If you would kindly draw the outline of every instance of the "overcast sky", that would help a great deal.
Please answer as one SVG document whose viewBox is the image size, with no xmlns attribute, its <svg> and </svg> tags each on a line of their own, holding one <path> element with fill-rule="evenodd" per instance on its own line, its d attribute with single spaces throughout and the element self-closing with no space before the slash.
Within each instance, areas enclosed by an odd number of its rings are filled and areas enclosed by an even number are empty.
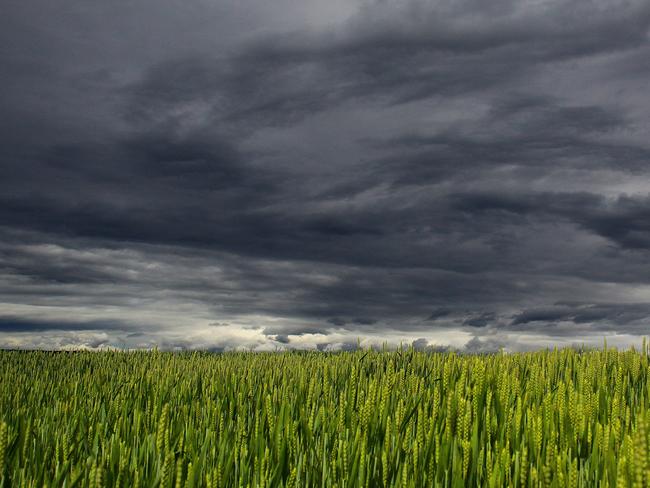
<svg viewBox="0 0 650 488">
<path fill-rule="evenodd" d="M 630 345 L 650 331 L 650 3 L 646 0 L 358 0 L 5 0 L 0 18 L 0 342 L 1 348 L 140 347 L 273 350 L 287 348 L 345 349 L 387 343 L 467 350 L 520 350 L 573 343 Z"/>
</svg>

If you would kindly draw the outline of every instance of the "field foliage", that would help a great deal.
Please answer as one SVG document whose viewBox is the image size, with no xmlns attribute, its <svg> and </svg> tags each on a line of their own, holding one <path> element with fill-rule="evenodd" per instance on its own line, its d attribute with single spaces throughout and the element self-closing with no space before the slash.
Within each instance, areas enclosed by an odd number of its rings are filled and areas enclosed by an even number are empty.
<svg viewBox="0 0 650 488">
<path fill-rule="evenodd" d="M 245 487 L 346 487 L 503 486 L 550 487 L 647 486 L 650 479 L 648 458 L 650 393 L 648 354 L 644 345 L 642 351 L 592 350 L 558 350 L 519 354 L 465 355 L 450 353 L 360 351 L 334 354 L 311 352 L 263 353 L 65 352 L 0 352 L 0 486 Z"/>
</svg>

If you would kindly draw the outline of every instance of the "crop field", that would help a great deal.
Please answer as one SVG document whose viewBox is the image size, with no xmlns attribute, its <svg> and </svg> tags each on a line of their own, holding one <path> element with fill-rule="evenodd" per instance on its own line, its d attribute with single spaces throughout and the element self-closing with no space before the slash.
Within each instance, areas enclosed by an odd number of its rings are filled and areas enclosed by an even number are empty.
<svg viewBox="0 0 650 488">
<path fill-rule="evenodd" d="M 602 487 L 649 486 L 650 470 L 648 457 L 650 392 L 648 351 L 644 344 L 642 351 L 609 349 L 581 351 L 569 349 L 519 354 L 465 355 L 450 353 L 360 351 L 334 354 L 311 352 L 257 353 L 74 352 L 0 352 L 0 486 L 245 487 L 405 487 L 450 486 Z"/>
</svg>

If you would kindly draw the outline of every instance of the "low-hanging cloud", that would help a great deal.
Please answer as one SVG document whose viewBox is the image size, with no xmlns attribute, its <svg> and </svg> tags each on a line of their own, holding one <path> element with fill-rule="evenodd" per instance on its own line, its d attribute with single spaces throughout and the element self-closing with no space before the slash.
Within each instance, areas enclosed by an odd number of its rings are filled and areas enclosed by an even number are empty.
<svg viewBox="0 0 650 488">
<path fill-rule="evenodd" d="M 650 11 L 647 1 L 605 2 L 599 0 L 499 2 L 428 0 L 287 3 L 247 2 L 190 6 L 176 2 L 124 4 L 108 12 L 99 2 L 58 4 L 59 15 L 46 15 L 54 6 L 40 0 L 8 5 L 0 23 L 0 169 L 0 347 L 141 347 L 268 350 L 306 348 L 334 351 L 402 343 L 426 350 L 496 351 L 600 341 L 606 335 L 619 345 L 634 342 L 645 330 L 650 304 L 650 220 L 647 71 Z"/>
</svg>

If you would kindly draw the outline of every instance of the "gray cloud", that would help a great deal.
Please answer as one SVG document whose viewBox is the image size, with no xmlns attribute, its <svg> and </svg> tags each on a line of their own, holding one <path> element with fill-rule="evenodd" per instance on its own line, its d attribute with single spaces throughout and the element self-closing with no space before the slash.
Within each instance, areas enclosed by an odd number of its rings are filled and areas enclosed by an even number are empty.
<svg viewBox="0 0 650 488">
<path fill-rule="evenodd" d="M 619 327 L 623 330 L 644 333 L 650 313 L 650 306 L 646 303 L 559 303 L 550 308 L 532 309 L 524 310 L 513 317 L 509 327 L 523 329 L 536 325 L 548 328 L 560 328 L 563 323 L 573 324 L 573 328 L 582 328 L 586 325 L 588 330 L 608 330 Z"/>
<path fill-rule="evenodd" d="M 495 314 L 490 312 L 484 312 L 467 318 L 463 321 L 463 325 L 474 327 L 484 327 L 490 324 L 495 318 Z"/>
<path fill-rule="evenodd" d="M 465 344 L 462 351 L 471 354 L 495 353 L 503 349 L 505 349 L 506 343 L 497 339 L 489 338 L 490 339 L 481 340 L 477 335 Z"/>
<path fill-rule="evenodd" d="M 254 0 L 191 5 L 170 0 L 106 7 L 92 1 L 83 8 L 67 0 L 55 7 L 39 0 L 8 5 L 0 23 L 0 169 L 0 347 L 142 347 L 270 350 L 305 347 L 330 351 L 403 343 L 424 349 L 452 347 L 469 352 L 515 350 L 599 339 L 608 334 L 621 344 L 637 341 L 648 314 L 650 220 L 647 73 L 650 9 L 645 1 L 615 2 L 550 0 L 546 2 L 398 1 L 267 3 Z"/>
<path fill-rule="evenodd" d="M 136 324 L 127 324 L 116 321 L 105 320 L 89 321 L 76 321 L 72 320 L 64 321 L 28 320 L 14 316 L 0 316 L 0 332 L 39 332 L 56 330 L 75 331 L 83 331 L 87 330 L 102 331 L 112 331 L 110 330 L 125 331 L 132 330 L 139 326 Z"/>
<path fill-rule="evenodd" d="M 447 317 L 449 316 L 451 312 L 449 309 L 444 308 L 440 308 L 435 310 L 429 315 L 428 320 L 437 320 L 441 318 Z"/>
</svg>

